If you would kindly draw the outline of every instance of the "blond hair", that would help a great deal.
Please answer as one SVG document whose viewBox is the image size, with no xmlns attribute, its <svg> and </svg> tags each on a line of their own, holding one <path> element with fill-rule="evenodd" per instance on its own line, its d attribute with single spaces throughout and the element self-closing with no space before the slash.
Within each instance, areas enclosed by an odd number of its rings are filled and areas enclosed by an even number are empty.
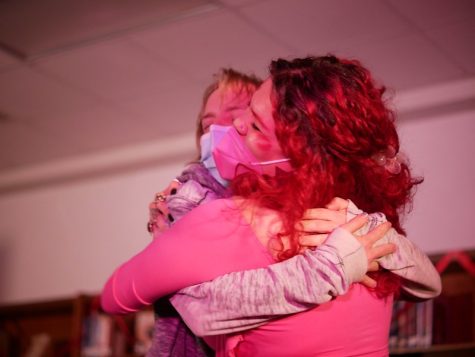
<svg viewBox="0 0 475 357">
<path fill-rule="evenodd" d="M 220 87 L 227 89 L 235 90 L 238 93 L 243 93 L 249 96 L 249 101 L 256 89 L 262 84 L 262 80 L 254 75 L 249 75 L 242 73 L 230 68 L 223 68 L 213 76 L 214 81 L 205 89 L 203 96 L 201 108 L 198 117 L 196 129 L 196 140 L 198 151 L 200 151 L 200 139 L 203 134 L 203 129 L 201 123 L 202 116 L 207 102 L 212 93 Z"/>
</svg>

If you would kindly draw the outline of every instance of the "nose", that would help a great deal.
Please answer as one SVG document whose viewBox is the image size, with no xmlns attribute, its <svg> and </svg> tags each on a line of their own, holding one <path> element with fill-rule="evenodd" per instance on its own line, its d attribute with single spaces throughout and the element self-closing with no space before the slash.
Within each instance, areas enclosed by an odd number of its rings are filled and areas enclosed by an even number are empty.
<svg viewBox="0 0 475 357">
<path fill-rule="evenodd" d="M 240 135 L 245 136 L 247 133 L 247 125 L 245 117 L 245 115 L 243 115 L 233 120 L 233 125 L 237 131 Z"/>
</svg>

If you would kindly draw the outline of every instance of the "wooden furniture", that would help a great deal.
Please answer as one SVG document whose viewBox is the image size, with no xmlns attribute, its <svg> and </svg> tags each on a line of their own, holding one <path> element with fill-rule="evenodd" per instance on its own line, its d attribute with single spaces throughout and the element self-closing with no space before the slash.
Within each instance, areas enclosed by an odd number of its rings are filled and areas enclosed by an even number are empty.
<svg viewBox="0 0 475 357">
<path fill-rule="evenodd" d="M 80 343 L 82 324 L 85 310 L 83 297 L 79 297 L 74 299 L 63 299 L 52 301 L 12 305 L 0 307 L 0 327 L 2 343 L 0 344 L 4 350 L 0 350 L 1 355 L 10 356 L 19 356 L 25 354 L 31 345 L 34 338 L 37 339 L 37 349 L 42 344 L 45 345 L 44 356 L 80 356 Z M 49 341 L 41 343 L 41 337 L 49 339 Z"/>
<path fill-rule="evenodd" d="M 84 336 L 83 326 L 85 319 L 93 313 L 98 313 L 98 296 L 79 295 L 73 298 L 31 303 L 9 305 L 0 307 L 0 356 L 22 356 L 34 349 L 42 352 L 36 355 L 56 357 L 66 356 L 77 357 L 81 356 L 81 343 Z M 134 342 L 133 337 L 134 315 L 126 317 L 111 317 L 112 323 L 112 332 L 116 334 L 122 334 L 124 342 L 120 355 L 132 355 Z"/>
<path fill-rule="evenodd" d="M 434 300 L 432 346 L 425 349 L 398 349 L 390 351 L 392 356 L 448 357 L 458 357 L 475 356 L 475 250 L 462 252 L 455 251 L 431 256 L 431 259 L 441 273 L 442 283 L 442 294 Z"/>
</svg>

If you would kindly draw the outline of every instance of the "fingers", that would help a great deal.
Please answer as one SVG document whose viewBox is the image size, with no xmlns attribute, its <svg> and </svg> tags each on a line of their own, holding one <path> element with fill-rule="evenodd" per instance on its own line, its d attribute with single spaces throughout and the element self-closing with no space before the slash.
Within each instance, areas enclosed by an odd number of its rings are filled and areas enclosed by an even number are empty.
<svg viewBox="0 0 475 357">
<path fill-rule="evenodd" d="M 378 259 L 389 254 L 395 253 L 396 249 L 396 245 L 391 243 L 387 243 L 375 247 L 369 248 L 367 250 L 367 255 L 368 261 L 370 261 Z"/>
<path fill-rule="evenodd" d="M 389 222 L 384 222 L 373 229 L 366 234 L 361 237 L 363 242 L 364 241 L 370 244 L 371 245 L 373 244 L 380 239 L 388 232 L 391 227 L 391 223 Z"/>
<path fill-rule="evenodd" d="M 343 211 L 333 211 L 328 209 L 322 208 L 315 208 L 313 209 L 308 209 L 305 213 L 302 221 L 299 221 L 300 225 L 298 229 L 308 233 L 328 233 L 337 227 L 345 223 L 346 221 L 346 213 Z"/>
<path fill-rule="evenodd" d="M 168 208 L 164 202 L 153 201 L 149 206 L 149 216 L 150 214 L 149 222 L 147 226 L 148 231 L 153 235 L 158 232 L 162 232 L 170 227 L 170 222 L 173 222 L 173 217 L 169 213 Z"/>
<path fill-rule="evenodd" d="M 352 219 L 348 222 L 340 226 L 343 228 L 347 230 L 352 233 L 356 232 L 358 230 L 364 226 L 368 221 L 368 219 L 367 215 L 363 214 L 359 215 Z"/>
<path fill-rule="evenodd" d="M 343 214 L 341 213 L 330 209 L 324 208 L 310 208 L 312 209 L 307 209 L 304 214 L 303 219 L 307 219 L 309 220 L 313 219 L 326 220 L 333 221 L 339 219 L 339 217 Z"/>
<path fill-rule="evenodd" d="M 169 227 L 169 221 L 165 219 L 165 217 L 161 215 L 160 215 L 155 219 L 154 224 L 154 228 L 153 233 L 162 232 L 168 229 Z"/>
<path fill-rule="evenodd" d="M 308 247 L 315 247 L 321 245 L 326 239 L 328 235 L 326 234 L 317 234 L 315 235 L 303 235 L 299 237 L 299 241 L 300 245 Z"/>
<path fill-rule="evenodd" d="M 166 201 L 160 202 L 155 201 L 155 209 L 159 211 L 159 213 L 165 217 L 168 217 L 169 213 L 168 207 Z"/>
<path fill-rule="evenodd" d="M 369 288 L 375 288 L 377 286 L 377 282 L 373 279 L 371 278 L 367 275 L 365 275 L 360 282 L 362 284 Z"/>
<path fill-rule="evenodd" d="M 368 270 L 366 271 L 378 271 L 379 269 L 379 263 L 376 261 L 371 261 L 368 265 Z"/>
<path fill-rule="evenodd" d="M 178 188 L 181 184 L 179 181 L 173 180 L 166 189 L 160 192 L 155 195 L 154 201 L 149 204 L 149 221 L 147 225 L 147 229 L 150 233 L 154 234 L 158 231 L 163 231 L 167 229 L 174 220 L 174 217 L 170 213 L 168 209 L 167 200 L 168 196 L 176 194 Z"/>
<path fill-rule="evenodd" d="M 173 180 L 166 189 L 161 192 L 162 195 L 167 196 L 172 195 L 176 193 L 176 191 L 181 184 L 179 181 Z"/>
<path fill-rule="evenodd" d="M 300 221 L 300 225 L 297 230 L 300 230 L 306 233 L 328 233 L 330 232 L 340 225 L 333 221 L 315 220 L 302 220 L 304 221 Z"/>
<path fill-rule="evenodd" d="M 168 208 L 166 202 L 162 202 L 155 200 L 149 204 L 149 216 L 151 220 L 155 219 L 158 215 L 168 216 L 169 213 Z"/>
<path fill-rule="evenodd" d="M 329 204 L 326 205 L 326 208 L 332 210 L 338 211 L 341 210 L 346 210 L 347 209 L 349 204 L 348 200 L 337 197 L 336 197 L 332 199 Z"/>
</svg>

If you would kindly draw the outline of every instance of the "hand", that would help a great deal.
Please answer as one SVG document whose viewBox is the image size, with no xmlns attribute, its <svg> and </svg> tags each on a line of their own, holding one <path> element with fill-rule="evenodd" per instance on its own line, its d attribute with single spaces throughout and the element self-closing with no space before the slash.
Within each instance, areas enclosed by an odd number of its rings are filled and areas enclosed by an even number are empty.
<svg viewBox="0 0 475 357">
<path fill-rule="evenodd" d="M 391 222 L 386 222 L 381 224 L 366 234 L 360 236 L 354 235 L 362 245 L 364 247 L 368 261 L 368 271 L 376 271 L 380 268 L 377 259 L 392 253 L 396 251 L 396 245 L 390 243 L 386 243 L 375 246 L 374 245 L 378 240 L 382 239 L 391 227 Z M 368 219 L 366 215 L 360 215 L 341 226 L 353 234 L 367 223 Z M 365 275 L 360 282 L 364 285 L 370 288 L 374 288 L 377 284 L 375 280 L 366 275 Z"/>
<path fill-rule="evenodd" d="M 173 216 L 169 212 L 166 199 L 169 195 L 173 195 L 181 184 L 179 181 L 173 180 L 166 189 L 156 194 L 154 201 L 149 204 L 149 220 L 147 226 L 147 230 L 154 236 L 158 232 L 162 232 L 166 230 L 174 220 Z"/>
<path fill-rule="evenodd" d="M 302 234 L 299 241 L 302 246 L 309 247 L 315 247 L 323 243 L 329 233 L 337 227 L 346 223 L 346 216 L 348 204 L 348 200 L 336 197 L 325 207 L 327 208 L 318 208 L 308 209 L 305 213 L 303 218 L 299 223 L 298 229 L 302 232 Z"/>
</svg>

